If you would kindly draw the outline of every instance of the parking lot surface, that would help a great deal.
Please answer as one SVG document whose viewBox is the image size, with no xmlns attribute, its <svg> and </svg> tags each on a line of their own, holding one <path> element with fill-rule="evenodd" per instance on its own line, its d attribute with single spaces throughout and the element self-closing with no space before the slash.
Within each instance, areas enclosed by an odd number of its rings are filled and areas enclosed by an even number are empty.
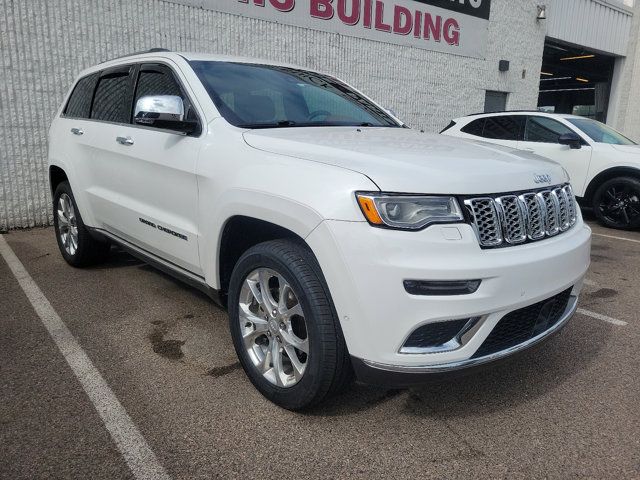
<svg viewBox="0 0 640 480">
<path fill-rule="evenodd" d="M 541 347 L 494 368 L 467 377 L 456 378 L 411 389 L 393 390 L 354 385 L 351 390 L 304 414 L 283 411 L 260 396 L 239 368 L 228 330 L 226 313 L 198 292 L 123 253 L 113 251 L 109 264 L 86 270 L 74 269 L 63 263 L 51 228 L 11 232 L 3 237 L 107 385 L 169 478 L 522 478 L 640 478 L 640 313 L 640 233 L 611 231 L 594 225 L 592 262 L 577 314 L 563 331 Z M 107 427 L 77 371 L 72 370 L 6 262 L 0 258 L 0 479 L 72 478 L 140 478 Z"/>
</svg>

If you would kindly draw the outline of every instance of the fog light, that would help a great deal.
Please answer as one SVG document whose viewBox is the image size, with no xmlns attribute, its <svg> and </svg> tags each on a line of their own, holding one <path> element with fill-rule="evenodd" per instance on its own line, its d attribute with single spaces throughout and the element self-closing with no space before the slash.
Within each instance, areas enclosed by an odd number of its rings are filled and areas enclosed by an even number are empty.
<svg viewBox="0 0 640 480">
<path fill-rule="evenodd" d="M 468 295 L 476 292 L 481 284 L 481 280 L 440 281 L 408 280 L 404 280 L 404 287 L 407 292 L 412 295 L 437 296 L 458 295 Z"/>
<path fill-rule="evenodd" d="M 466 343 L 474 334 L 478 330 L 473 327 L 479 326 L 480 317 L 473 317 L 471 318 L 443 321 L 435 322 L 423 325 L 412 332 L 400 349 L 400 353 L 407 354 L 416 354 L 439 353 L 456 350 Z"/>
</svg>

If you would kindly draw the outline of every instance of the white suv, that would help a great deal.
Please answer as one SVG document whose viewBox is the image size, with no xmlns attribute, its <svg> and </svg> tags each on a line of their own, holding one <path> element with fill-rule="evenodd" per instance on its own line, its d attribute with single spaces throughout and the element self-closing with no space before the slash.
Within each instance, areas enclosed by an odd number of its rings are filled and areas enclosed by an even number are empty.
<svg viewBox="0 0 640 480">
<path fill-rule="evenodd" d="M 298 409 L 317 403 L 348 383 L 354 371 L 359 379 L 368 383 L 410 385 L 434 374 L 479 365 L 527 348 L 559 330 L 573 314 L 590 257 L 590 229 L 583 223 L 564 170 L 550 161 L 530 159 L 516 151 L 411 130 L 358 91 L 329 75 L 274 63 L 219 56 L 151 51 L 106 62 L 82 72 L 51 125 L 49 155 L 56 235 L 62 256 L 73 266 L 82 266 L 104 259 L 112 243 L 204 291 L 228 307 L 231 333 L 238 356 L 249 378 L 263 395 L 285 408 Z"/>
<path fill-rule="evenodd" d="M 441 132 L 445 135 L 481 140 L 534 153 L 548 158 L 558 163 L 568 171 L 575 194 L 587 206 L 591 207 L 600 223 L 608 227 L 622 229 L 640 229 L 640 146 L 605 124 L 586 118 L 572 115 L 552 114 L 532 111 L 528 112 L 505 112 L 473 115 L 453 120 L 447 128 Z"/>
</svg>

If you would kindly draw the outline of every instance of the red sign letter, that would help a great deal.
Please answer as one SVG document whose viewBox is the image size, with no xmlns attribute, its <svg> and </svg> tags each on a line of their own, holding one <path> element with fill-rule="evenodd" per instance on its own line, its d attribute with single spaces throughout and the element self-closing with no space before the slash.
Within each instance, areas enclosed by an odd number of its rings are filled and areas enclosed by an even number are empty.
<svg viewBox="0 0 640 480">
<path fill-rule="evenodd" d="M 391 32 L 391 26 L 384 23 L 384 4 L 381 0 L 377 0 L 375 10 L 375 28 L 380 31 Z"/>
<path fill-rule="evenodd" d="M 460 28 L 458 22 L 454 18 L 448 18 L 445 22 L 443 31 L 445 40 L 449 45 L 459 45 Z"/>
<path fill-rule="evenodd" d="M 424 39 L 430 40 L 433 34 L 433 40 L 439 43 L 441 39 L 442 21 L 442 17 L 436 15 L 435 21 L 435 25 L 432 17 L 430 13 L 425 13 L 424 20 Z"/>
<path fill-rule="evenodd" d="M 412 30 L 412 16 L 411 11 L 407 8 L 396 4 L 394 11 L 394 21 L 393 32 L 397 34 L 404 35 L 408 35 Z"/>
<path fill-rule="evenodd" d="M 351 0 L 351 12 L 349 16 L 347 13 L 347 9 L 346 5 L 348 0 L 338 0 L 338 16 L 342 22 L 348 25 L 355 25 L 359 22 L 360 14 L 360 0 Z"/>
<path fill-rule="evenodd" d="M 333 0 L 310 0 L 310 15 L 316 18 L 327 20 L 333 18 L 334 10 L 332 4 Z"/>
<path fill-rule="evenodd" d="M 270 0 L 271 3 L 273 7 L 279 11 L 284 12 L 288 12 L 292 10 L 295 6 L 295 0 Z"/>
</svg>

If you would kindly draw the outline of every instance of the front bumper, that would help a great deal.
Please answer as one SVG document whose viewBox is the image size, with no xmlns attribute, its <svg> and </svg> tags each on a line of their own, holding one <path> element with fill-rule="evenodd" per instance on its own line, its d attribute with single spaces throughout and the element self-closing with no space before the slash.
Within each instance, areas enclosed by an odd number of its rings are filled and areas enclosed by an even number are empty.
<svg viewBox="0 0 640 480">
<path fill-rule="evenodd" d="M 515 355 L 544 342 L 560 331 L 568 322 L 577 310 L 578 297 L 572 295 L 566 308 L 560 320 L 552 327 L 538 335 L 522 343 L 489 355 L 443 364 L 412 366 L 385 365 L 370 361 L 353 358 L 352 363 L 357 377 L 361 382 L 373 385 L 379 385 L 401 387 L 407 387 L 443 377 L 461 371 L 466 374 L 482 368 L 489 364 L 510 358 Z"/>
<path fill-rule="evenodd" d="M 349 351 L 361 376 L 365 368 L 402 376 L 426 373 L 440 373 L 469 368 L 504 357 L 533 345 L 562 328 L 575 310 L 583 279 L 590 262 L 590 230 L 580 219 L 572 229 L 555 237 L 523 245 L 491 250 L 481 250 L 472 228 L 465 224 L 433 226 L 420 232 L 405 232 L 374 228 L 363 222 L 324 221 L 306 240 L 317 256 L 330 289 Z M 472 358 L 499 321 L 509 313 L 553 296 L 572 287 L 570 301 L 561 319 L 550 329 L 526 342 L 486 357 Z M 401 349 L 408 336 L 417 328 L 426 324 L 480 316 L 483 320 L 470 339 L 455 349 L 432 353 L 401 353 Z M 411 295 L 404 289 L 403 280 L 467 280 L 482 279 L 479 289 L 473 294 L 454 296 L 425 296 Z"/>
</svg>

